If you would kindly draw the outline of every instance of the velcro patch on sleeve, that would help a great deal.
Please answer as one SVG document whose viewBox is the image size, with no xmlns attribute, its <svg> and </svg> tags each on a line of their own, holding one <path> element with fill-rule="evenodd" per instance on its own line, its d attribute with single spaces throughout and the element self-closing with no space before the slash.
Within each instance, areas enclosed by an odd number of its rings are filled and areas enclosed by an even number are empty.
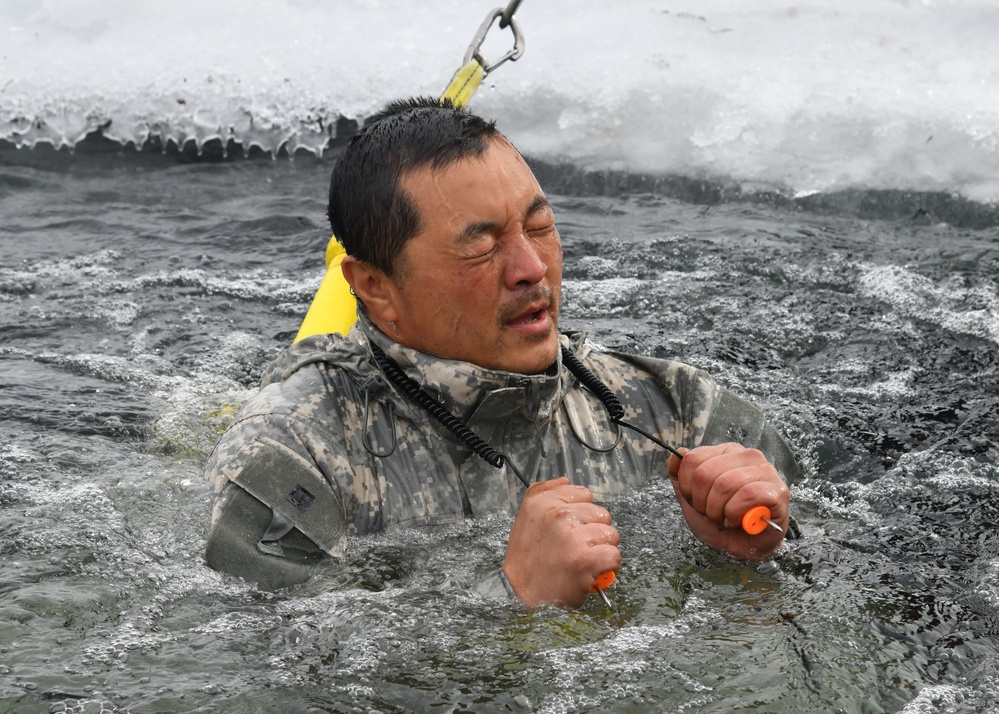
<svg viewBox="0 0 999 714">
<path fill-rule="evenodd" d="M 235 478 L 234 482 L 289 521 L 300 531 L 324 551 L 335 557 L 343 553 L 346 521 L 342 505 L 329 485 L 302 459 L 279 444 L 258 439 L 256 452 Z"/>
</svg>

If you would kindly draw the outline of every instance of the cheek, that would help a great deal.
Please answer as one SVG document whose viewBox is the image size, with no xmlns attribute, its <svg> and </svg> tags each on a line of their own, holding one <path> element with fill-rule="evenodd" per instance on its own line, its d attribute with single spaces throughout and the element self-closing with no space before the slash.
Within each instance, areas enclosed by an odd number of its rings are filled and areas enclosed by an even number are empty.
<svg viewBox="0 0 999 714">
<path fill-rule="evenodd" d="M 444 277 L 441 287 L 442 291 L 448 293 L 457 304 L 460 309 L 472 303 L 479 301 L 488 291 L 484 276 L 463 272 Z"/>
<path fill-rule="evenodd" d="M 549 282 L 556 291 L 560 288 L 562 273 L 562 268 L 561 251 L 558 251 L 557 255 L 550 260 L 546 261 L 548 265 L 547 276 Z"/>
<path fill-rule="evenodd" d="M 436 319 L 452 326 L 456 325 L 468 328 L 475 324 L 490 320 L 497 300 L 489 282 L 489 277 L 477 271 L 466 271 L 443 272 L 436 277 L 433 288 L 426 293 L 427 301 L 426 306 L 428 314 L 436 314 Z"/>
<path fill-rule="evenodd" d="M 557 233 L 544 254 L 544 259 L 549 268 L 549 272 L 556 272 L 561 275 L 563 253 L 562 246 L 560 237 Z"/>
</svg>

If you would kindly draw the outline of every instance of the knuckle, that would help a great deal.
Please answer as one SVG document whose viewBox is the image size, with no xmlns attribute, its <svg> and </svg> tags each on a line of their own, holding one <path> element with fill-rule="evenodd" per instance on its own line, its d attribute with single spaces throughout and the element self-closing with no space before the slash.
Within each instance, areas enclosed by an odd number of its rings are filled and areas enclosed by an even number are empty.
<svg viewBox="0 0 999 714">
<path fill-rule="evenodd" d="M 691 471 L 691 481 L 693 486 L 698 486 L 709 485 L 716 480 L 716 477 L 713 470 L 706 464 L 699 464 Z"/>
</svg>

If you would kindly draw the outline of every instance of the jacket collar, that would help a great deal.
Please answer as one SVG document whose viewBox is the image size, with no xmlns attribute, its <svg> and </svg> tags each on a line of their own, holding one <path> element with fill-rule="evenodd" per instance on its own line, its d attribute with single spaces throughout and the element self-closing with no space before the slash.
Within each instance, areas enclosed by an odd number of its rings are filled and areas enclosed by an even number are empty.
<svg viewBox="0 0 999 714">
<path fill-rule="evenodd" d="M 359 311 L 358 318 L 352 337 L 360 336 L 377 345 L 392 359 L 427 393 L 449 412 L 468 423 L 487 402 L 489 419 L 509 418 L 518 414 L 536 424 L 547 423 L 559 405 L 573 378 L 563 366 L 560 351 L 554 364 L 544 374 L 528 375 L 482 368 L 471 363 L 443 358 L 406 347 L 392 340 Z M 560 340 L 567 345 L 570 337 L 562 335 Z"/>
</svg>

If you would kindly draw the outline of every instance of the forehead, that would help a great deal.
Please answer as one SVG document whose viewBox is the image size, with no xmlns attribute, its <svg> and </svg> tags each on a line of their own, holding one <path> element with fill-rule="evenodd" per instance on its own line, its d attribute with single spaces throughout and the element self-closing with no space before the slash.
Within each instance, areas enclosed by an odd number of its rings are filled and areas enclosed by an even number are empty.
<svg viewBox="0 0 999 714">
<path fill-rule="evenodd" d="M 443 167 L 426 166 L 404 173 L 400 178 L 400 185 L 410 197 L 423 220 L 430 220 L 432 214 L 443 212 L 454 215 L 510 208 L 520 202 L 531 203 L 542 192 L 533 172 L 516 149 L 505 138 L 490 141 L 483 154 L 462 158 Z"/>
</svg>

